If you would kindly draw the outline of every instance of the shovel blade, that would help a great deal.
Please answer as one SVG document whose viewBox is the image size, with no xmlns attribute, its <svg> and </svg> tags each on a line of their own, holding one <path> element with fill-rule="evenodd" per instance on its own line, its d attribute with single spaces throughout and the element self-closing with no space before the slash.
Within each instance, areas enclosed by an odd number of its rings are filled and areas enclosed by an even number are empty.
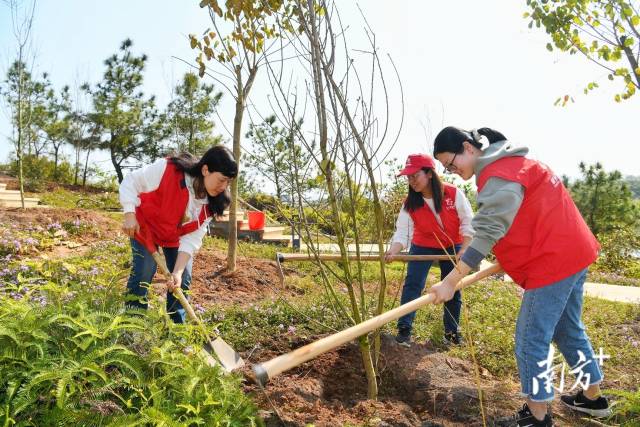
<svg viewBox="0 0 640 427">
<path fill-rule="evenodd" d="M 228 344 L 222 338 L 216 338 L 216 339 L 207 343 L 204 347 L 220 364 L 224 370 L 229 372 L 242 367 L 245 363 L 239 354 Z"/>
</svg>

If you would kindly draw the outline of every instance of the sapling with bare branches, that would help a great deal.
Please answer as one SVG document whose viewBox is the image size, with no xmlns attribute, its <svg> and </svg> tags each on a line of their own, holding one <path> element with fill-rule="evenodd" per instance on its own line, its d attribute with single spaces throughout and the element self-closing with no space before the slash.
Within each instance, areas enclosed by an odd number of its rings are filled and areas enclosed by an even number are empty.
<svg viewBox="0 0 640 427">
<path fill-rule="evenodd" d="M 386 288 L 384 257 L 384 221 L 379 188 L 381 165 L 397 139 L 402 121 L 402 100 L 398 109 L 398 131 L 393 136 L 388 90 L 374 34 L 365 22 L 364 32 L 368 41 L 368 50 L 354 51 L 348 47 L 347 30 L 342 24 L 335 3 L 296 0 L 288 23 L 301 31 L 287 33 L 287 50 L 278 60 L 272 59 L 268 65 L 270 82 L 274 90 L 274 109 L 281 123 L 292 123 L 300 113 L 295 110 L 299 99 L 304 99 L 305 112 L 308 103 L 311 113 L 305 115 L 305 127 L 290 127 L 296 138 L 308 151 L 317 167 L 322 188 L 311 205 L 300 190 L 295 198 L 301 218 L 299 226 L 302 237 L 320 270 L 322 281 L 334 305 L 336 312 L 355 324 L 383 311 Z M 322 205 L 317 200 L 322 200 L 327 209 L 319 209 L 315 212 L 319 220 L 332 225 L 341 260 L 334 264 L 323 263 L 318 258 L 319 248 L 313 244 L 313 234 L 306 219 L 305 208 Z M 363 230 L 371 227 L 371 221 L 375 224 L 373 236 L 379 257 L 379 282 L 372 295 L 367 295 L 362 262 L 349 262 L 349 251 L 354 245 L 357 258 L 362 254 Z M 372 346 L 372 341 L 379 343 L 378 334 L 359 338 L 359 344 L 368 385 L 368 396 L 373 399 L 377 398 L 376 363 L 380 344 Z M 294 64 L 302 70 L 297 76 L 305 76 L 303 80 L 285 74 Z M 372 209 L 364 214 L 357 209 L 366 198 Z M 339 288 L 346 288 L 347 298 L 346 303 L 339 295 Z M 377 102 L 383 103 L 381 109 L 376 106 Z"/>
</svg>

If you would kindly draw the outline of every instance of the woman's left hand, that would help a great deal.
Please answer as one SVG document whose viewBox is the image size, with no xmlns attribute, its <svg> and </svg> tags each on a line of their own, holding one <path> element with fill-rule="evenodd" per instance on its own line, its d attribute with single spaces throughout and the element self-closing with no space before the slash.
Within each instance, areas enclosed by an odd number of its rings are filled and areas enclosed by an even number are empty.
<svg viewBox="0 0 640 427">
<path fill-rule="evenodd" d="M 182 274 L 180 273 L 175 273 L 175 272 L 171 274 L 171 278 L 166 282 L 167 288 L 168 291 L 172 293 L 178 289 L 180 288 L 182 280 Z"/>
</svg>

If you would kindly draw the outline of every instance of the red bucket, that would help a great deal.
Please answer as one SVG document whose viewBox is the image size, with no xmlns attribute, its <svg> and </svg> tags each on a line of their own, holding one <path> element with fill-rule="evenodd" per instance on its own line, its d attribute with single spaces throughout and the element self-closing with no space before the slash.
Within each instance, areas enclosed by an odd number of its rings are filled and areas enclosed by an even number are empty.
<svg viewBox="0 0 640 427">
<path fill-rule="evenodd" d="M 247 212 L 249 228 L 251 230 L 260 230 L 264 229 L 265 225 L 265 213 L 261 211 L 249 211 Z"/>
</svg>

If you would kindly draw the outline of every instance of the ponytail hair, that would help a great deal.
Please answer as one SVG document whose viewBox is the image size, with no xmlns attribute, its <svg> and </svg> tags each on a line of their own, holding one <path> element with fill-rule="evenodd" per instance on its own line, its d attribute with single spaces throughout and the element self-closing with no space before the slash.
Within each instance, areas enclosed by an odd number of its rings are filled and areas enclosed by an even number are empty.
<svg viewBox="0 0 640 427">
<path fill-rule="evenodd" d="M 482 149 L 483 145 L 481 141 L 482 136 L 486 137 L 490 145 L 508 139 L 500 132 L 487 127 L 476 129 L 469 131 L 452 126 L 448 126 L 441 130 L 434 140 L 434 156 L 442 152 L 463 153 L 463 143 L 466 141 L 478 149 Z"/>
<path fill-rule="evenodd" d="M 203 185 L 202 167 L 206 164 L 210 173 L 218 172 L 229 178 L 235 178 L 238 173 L 238 167 L 231 152 L 225 147 L 221 145 L 217 145 L 212 147 L 199 159 L 188 153 L 181 153 L 167 160 L 174 164 L 177 169 L 192 177 Z M 221 216 L 230 203 L 230 197 L 227 190 L 213 197 L 207 194 L 209 208 L 214 215 Z"/>
</svg>

